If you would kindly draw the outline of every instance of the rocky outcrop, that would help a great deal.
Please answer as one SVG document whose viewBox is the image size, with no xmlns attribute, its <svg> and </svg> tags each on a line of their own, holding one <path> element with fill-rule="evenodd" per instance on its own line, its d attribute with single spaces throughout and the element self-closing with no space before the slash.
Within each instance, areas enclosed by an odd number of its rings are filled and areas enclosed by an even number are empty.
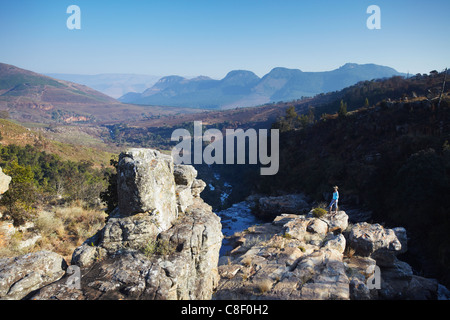
<svg viewBox="0 0 450 320">
<path fill-rule="evenodd" d="M 335 217 L 328 217 L 328 221 L 316 218 L 311 215 L 303 215 L 285 214 L 275 218 L 273 222 L 252 227 L 241 233 L 235 235 L 236 248 L 227 256 L 221 258 L 219 269 L 221 281 L 213 298 L 218 299 L 303 299 L 307 300 L 318 299 L 350 299 L 349 281 L 343 261 L 343 254 L 345 247 L 345 238 L 338 232 L 330 232 L 330 221 L 334 227 Z"/>
<path fill-rule="evenodd" d="M 407 252 L 407 241 L 406 230 L 400 227 L 392 229 L 386 229 L 382 226 L 378 224 L 371 224 L 364 222 L 362 223 L 354 224 L 349 234 L 349 246 L 355 250 L 355 253 L 361 256 L 374 258 L 379 266 L 391 266 L 396 260 L 396 255 Z"/>
<path fill-rule="evenodd" d="M 27 254 L 16 258 L 8 258 L 0 259 L 0 299 L 5 300 L 15 300 L 22 299 L 32 291 L 54 282 L 64 276 L 67 265 L 66 261 L 59 255 L 55 253 L 47 251 L 41 251 L 39 252 Z"/>
<path fill-rule="evenodd" d="M 81 281 L 79 289 L 68 287 L 63 279 L 42 289 L 31 298 L 35 299 L 173 299 L 210 299 L 219 279 L 217 267 L 222 238 L 220 219 L 199 196 L 205 184 L 196 179 L 197 173 L 192 166 L 174 166 L 172 158 L 150 149 L 131 149 L 120 155 L 118 169 L 118 181 L 119 205 L 110 216 L 104 228 L 74 251 L 71 263 L 81 268 Z"/>
<path fill-rule="evenodd" d="M 310 213 L 306 215 L 283 214 L 275 218 L 273 222 L 255 226 L 233 236 L 234 248 L 228 256 L 222 256 L 219 263 L 220 283 L 214 295 L 214 299 L 296 299 L 315 300 L 334 299 L 353 300 L 374 299 L 436 299 L 442 287 L 434 280 L 413 275 L 411 268 L 408 264 L 397 259 L 397 255 L 406 251 L 406 231 L 402 228 L 387 229 L 377 224 L 373 225 L 365 223 L 349 226 L 346 212 L 340 211 L 335 215 L 328 215 L 318 218 Z"/>
<path fill-rule="evenodd" d="M 147 213 L 154 218 L 154 222 L 161 231 L 167 230 L 171 226 L 173 221 L 177 218 L 177 210 L 175 192 L 174 167 L 172 158 L 155 150 L 147 149 L 131 149 L 120 155 L 118 167 L 118 208 L 121 216 L 131 216 L 140 213 Z"/>
</svg>

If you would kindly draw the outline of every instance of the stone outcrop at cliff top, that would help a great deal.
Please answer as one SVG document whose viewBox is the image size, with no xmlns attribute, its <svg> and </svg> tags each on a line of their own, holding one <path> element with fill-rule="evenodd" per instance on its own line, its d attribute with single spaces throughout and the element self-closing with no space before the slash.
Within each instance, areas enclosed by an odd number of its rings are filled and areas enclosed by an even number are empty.
<svg viewBox="0 0 450 320">
<path fill-rule="evenodd" d="M 335 215 L 326 215 L 320 218 L 315 217 L 310 213 L 306 215 L 283 214 L 275 218 L 272 223 L 254 226 L 243 232 L 234 234 L 235 249 L 231 251 L 229 256 L 221 257 L 219 265 L 220 282 L 213 299 L 298 299 L 313 300 L 336 299 L 436 299 L 440 290 L 448 291 L 435 280 L 413 275 L 411 268 L 408 264 L 397 259 L 397 255 L 406 251 L 406 231 L 402 228 L 387 229 L 378 224 L 372 225 L 365 223 L 348 226 L 348 217 L 342 210 Z M 380 284 L 373 283 L 378 266 L 380 270 Z M 382 286 L 374 288 L 370 286 L 378 284 Z"/>
<path fill-rule="evenodd" d="M 197 173 L 192 166 L 174 166 L 172 158 L 150 149 L 131 149 L 120 155 L 118 169 L 118 185 L 119 205 L 111 214 L 104 228 L 74 251 L 71 262 L 81 267 L 81 289 L 70 289 L 65 284 L 65 278 L 40 290 L 31 298 L 36 299 L 185 299 L 210 299 L 219 278 L 217 269 L 219 253 L 223 238 L 220 219 L 199 196 L 205 185 L 196 178 Z"/>
</svg>

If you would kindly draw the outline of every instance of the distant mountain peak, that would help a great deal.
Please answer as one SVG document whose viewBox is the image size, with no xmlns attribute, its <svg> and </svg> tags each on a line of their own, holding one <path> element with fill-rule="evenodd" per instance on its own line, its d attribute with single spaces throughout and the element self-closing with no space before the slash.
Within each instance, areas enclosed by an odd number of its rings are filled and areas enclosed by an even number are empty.
<svg viewBox="0 0 450 320">
<path fill-rule="evenodd" d="M 165 83 L 163 84 L 172 83 L 177 83 L 187 79 L 184 78 L 184 77 L 173 75 L 169 76 L 162 77 L 162 78 L 158 80 L 157 84 L 160 84 Z"/>
<path fill-rule="evenodd" d="M 223 83 L 230 83 L 235 82 L 236 85 L 245 85 L 252 84 L 260 80 L 260 78 L 254 73 L 250 71 L 244 70 L 233 70 L 228 73 L 221 81 Z"/>
<path fill-rule="evenodd" d="M 225 80 L 227 78 L 239 76 L 248 76 L 257 77 L 259 78 L 254 72 L 246 70 L 232 70 L 225 76 Z"/>
<path fill-rule="evenodd" d="M 291 69 L 283 67 L 275 67 L 277 68 L 273 68 L 266 76 L 263 77 L 272 77 L 276 78 L 283 77 L 291 77 L 302 73 L 304 72 L 299 69 Z"/>
<path fill-rule="evenodd" d="M 357 64 L 355 63 L 347 63 L 345 64 L 338 69 L 352 69 L 360 65 Z"/>
</svg>

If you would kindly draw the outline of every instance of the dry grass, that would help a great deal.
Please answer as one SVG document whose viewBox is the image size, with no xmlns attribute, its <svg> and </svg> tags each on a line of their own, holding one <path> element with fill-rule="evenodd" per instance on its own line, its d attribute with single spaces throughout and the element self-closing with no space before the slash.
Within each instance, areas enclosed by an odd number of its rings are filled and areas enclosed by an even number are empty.
<svg viewBox="0 0 450 320">
<path fill-rule="evenodd" d="M 348 258 L 352 258 L 356 251 L 356 250 L 348 246 L 347 246 L 344 251 L 344 257 Z"/>
<path fill-rule="evenodd" d="M 265 279 L 258 283 L 258 286 L 259 292 L 263 294 L 271 290 L 273 283 L 274 282 L 269 279 Z"/>
<path fill-rule="evenodd" d="M 247 267 L 251 266 L 252 260 L 253 259 L 249 256 L 245 257 L 242 261 L 242 264 Z"/>
<path fill-rule="evenodd" d="M 41 237 L 34 246 L 23 249 L 17 249 L 20 242 L 20 238 L 28 235 L 18 232 L 12 237 L 6 241 L 3 239 L 4 246 L 0 248 L 0 256 L 16 256 L 22 254 L 43 250 L 47 250 L 55 252 L 63 256 L 67 261 L 71 261 L 71 256 L 75 248 L 82 244 L 88 238 L 93 235 L 104 226 L 105 218 L 105 214 L 102 210 L 84 209 L 81 203 L 60 207 L 53 207 L 49 209 L 38 211 L 34 221 L 35 227 L 33 232 L 38 233 Z"/>
</svg>

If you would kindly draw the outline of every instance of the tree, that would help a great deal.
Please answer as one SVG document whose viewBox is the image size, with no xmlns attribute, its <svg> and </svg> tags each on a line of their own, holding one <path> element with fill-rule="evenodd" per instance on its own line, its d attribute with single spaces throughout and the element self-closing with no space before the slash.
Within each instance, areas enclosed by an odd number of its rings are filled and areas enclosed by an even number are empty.
<svg viewBox="0 0 450 320">
<path fill-rule="evenodd" d="M 109 214 L 118 206 L 117 172 L 118 162 L 115 158 L 110 159 L 110 163 L 114 168 L 113 170 L 105 171 L 104 175 L 104 179 L 108 182 L 108 188 L 100 193 L 100 197 L 101 201 L 107 205 L 106 213 Z"/>
<path fill-rule="evenodd" d="M 343 117 L 347 116 L 347 103 L 342 100 L 341 99 L 340 105 L 339 112 L 338 110 L 338 115 L 339 117 Z"/>
<path fill-rule="evenodd" d="M 34 175 L 31 166 L 22 166 L 18 164 L 17 160 L 13 160 L 4 170 L 5 174 L 11 176 L 11 182 L 9 186 L 9 190 L 4 194 L 0 202 L 7 207 L 7 212 L 13 220 L 15 225 L 20 225 L 24 223 L 32 216 L 33 206 L 35 204 L 37 197 L 37 191 L 34 185 Z"/>
<path fill-rule="evenodd" d="M 286 109 L 286 115 L 277 120 L 272 126 L 273 129 L 278 129 L 282 132 L 284 132 L 289 131 L 294 129 L 299 125 L 300 119 L 300 118 L 296 111 L 294 106 L 291 106 Z"/>
</svg>

